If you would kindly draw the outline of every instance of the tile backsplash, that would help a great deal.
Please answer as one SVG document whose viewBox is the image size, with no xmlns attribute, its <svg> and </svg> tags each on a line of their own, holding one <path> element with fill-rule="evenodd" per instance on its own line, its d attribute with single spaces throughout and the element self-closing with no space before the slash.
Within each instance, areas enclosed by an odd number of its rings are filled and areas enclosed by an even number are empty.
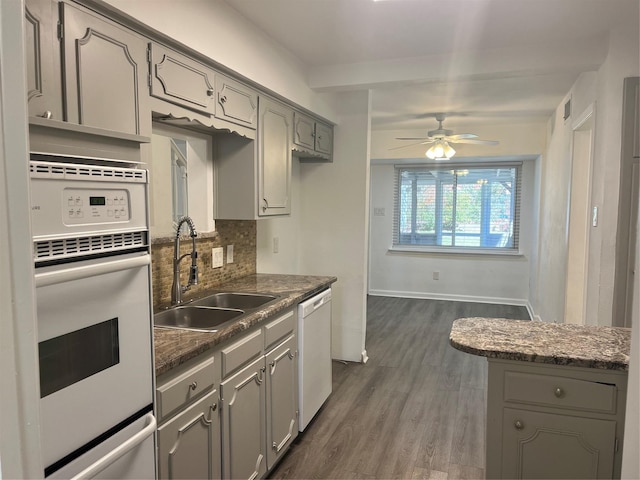
<svg viewBox="0 0 640 480">
<path fill-rule="evenodd" d="M 197 286 L 193 286 L 183 294 L 185 298 L 197 296 L 199 292 L 213 288 L 223 283 L 233 279 L 256 273 L 256 221 L 222 220 L 216 220 L 216 231 L 212 234 L 201 234 L 196 239 L 196 247 L 198 254 L 199 282 Z M 165 306 L 170 302 L 173 276 L 173 269 L 172 264 L 174 244 L 172 238 L 153 240 L 151 249 L 152 261 L 153 302 L 155 310 Z M 216 247 L 224 247 L 224 267 L 212 269 L 212 250 Z M 191 258 L 187 257 L 180 262 L 181 284 L 185 285 L 188 279 L 188 272 Z M 191 237 L 181 237 L 180 248 L 180 255 L 191 252 Z M 233 264 L 226 263 L 228 245 L 234 245 Z"/>
</svg>

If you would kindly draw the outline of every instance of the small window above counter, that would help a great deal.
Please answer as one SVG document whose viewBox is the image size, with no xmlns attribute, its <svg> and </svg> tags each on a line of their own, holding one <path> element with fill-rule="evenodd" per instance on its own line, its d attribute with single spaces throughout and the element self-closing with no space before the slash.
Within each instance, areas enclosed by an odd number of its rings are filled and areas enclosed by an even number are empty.
<svg viewBox="0 0 640 480">
<path fill-rule="evenodd" d="M 330 125 L 317 120 L 309 116 L 296 111 L 294 112 L 293 153 L 300 161 L 325 162 L 333 162 L 333 127 Z"/>
</svg>

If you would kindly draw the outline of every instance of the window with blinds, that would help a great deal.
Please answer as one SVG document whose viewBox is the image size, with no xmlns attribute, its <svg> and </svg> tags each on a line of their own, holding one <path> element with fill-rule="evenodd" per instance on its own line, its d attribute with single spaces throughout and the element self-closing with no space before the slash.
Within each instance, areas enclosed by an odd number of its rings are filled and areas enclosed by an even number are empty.
<svg viewBox="0 0 640 480">
<path fill-rule="evenodd" d="M 395 208 L 393 234 L 393 246 L 434 247 L 441 249 L 488 249 L 496 251 L 518 251 L 521 164 L 467 165 L 448 163 L 446 167 L 429 165 L 415 166 L 396 166 L 396 177 L 394 197 Z"/>
</svg>

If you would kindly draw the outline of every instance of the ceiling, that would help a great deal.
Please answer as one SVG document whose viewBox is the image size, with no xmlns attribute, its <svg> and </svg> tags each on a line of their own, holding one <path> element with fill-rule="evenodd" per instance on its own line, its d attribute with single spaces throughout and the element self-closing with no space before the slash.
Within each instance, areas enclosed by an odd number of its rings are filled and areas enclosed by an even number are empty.
<svg viewBox="0 0 640 480">
<path fill-rule="evenodd" d="M 306 69 L 310 86 L 320 91 L 333 91 L 368 88 L 373 90 L 372 128 L 377 129 L 435 128 L 435 112 L 446 112 L 450 119 L 444 125 L 449 128 L 481 122 L 494 124 L 521 122 L 545 122 L 559 104 L 581 72 L 597 69 L 606 56 L 608 31 L 627 18 L 638 19 L 639 0 L 226 0 L 226 3 L 254 24 L 298 59 Z"/>
</svg>

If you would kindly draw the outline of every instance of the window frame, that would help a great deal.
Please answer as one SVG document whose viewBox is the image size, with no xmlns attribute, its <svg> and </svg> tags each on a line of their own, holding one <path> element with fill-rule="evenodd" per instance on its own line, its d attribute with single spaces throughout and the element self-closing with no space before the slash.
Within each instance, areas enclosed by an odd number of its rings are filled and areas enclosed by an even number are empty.
<svg viewBox="0 0 640 480">
<path fill-rule="evenodd" d="M 392 244 L 388 251 L 395 252 L 465 254 L 502 255 L 522 255 L 520 251 L 520 233 L 522 209 L 521 201 L 522 193 L 523 162 L 519 161 L 499 162 L 475 162 L 471 163 L 451 162 L 441 163 L 395 164 L 393 208 L 394 212 L 392 235 Z M 500 168 L 515 169 L 514 194 L 511 201 L 512 246 L 488 246 L 440 245 L 443 233 L 442 228 L 442 214 L 438 212 L 442 207 L 442 201 L 437 200 L 434 214 L 436 218 L 433 235 L 436 244 L 432 245 L 416 243 L 401 243 L 400 221 L 401 193 L 401 176 L 404 171 L 414 171 L 411 173 L 431 173 L 435 171 L 452 171 L 485 169 L 494 170 Z M 412 232 L 404 235 L 416 235 L 416 197 L 414 188 L 414 192 L 411 212 Z M 458 186 L 456 174 L 452 184 L 453 199 L 454 205 L 459 194 L 458 189 L 453 187 Z M 481 238 L 489 233 L 482 231 L 488 224 L 481 227 L 481 233 L 464 234 L 466 236 L 477 236 Z M 442 184 L 435 184 L 436 195 L 442 196 Z M 487 207 L 483 199 L 483 204 L 479 207 L 487 212 Z M 452 241 L 455 236 L 455 228 L 453 228 Z"/>
</svg>

